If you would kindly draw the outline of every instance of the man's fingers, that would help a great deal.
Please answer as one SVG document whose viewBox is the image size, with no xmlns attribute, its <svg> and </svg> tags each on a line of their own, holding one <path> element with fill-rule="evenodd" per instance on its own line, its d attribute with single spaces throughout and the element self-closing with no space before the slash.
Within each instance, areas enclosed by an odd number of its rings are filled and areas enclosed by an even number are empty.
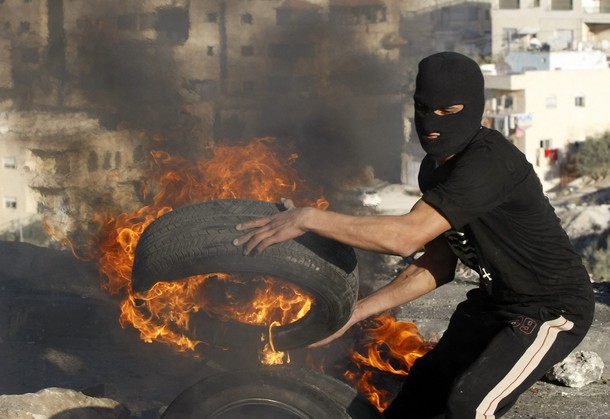
<svg viewBox="0 0 610 419">
<path fill-rule="evenodd" d="M 281 198 L 281 202 L 286 210 L 291 210 L 296 208 L 295 204 L 294 203 L 291 199 L 283 198 Z"/>
<path fill-rule="evenodd" d="M 262 231 L 259 229 L 237 238 L 232 241 L 233 245 L 238 246 L 243 244 L 243 254 L 248 255 L 252 253 L 254 255 L 261 253 L 266 248 L 281 240 L 273 240 L 274 235 L 273 231 Z"/>
<path fill-rule="evenodd" d="M 239 231 L 246 230 L 253 228 L 256 228 L 261 227 L 267 224 L 271 221 L 271 217 L 264 217 L 266 218 L 261 218 L 237 224 L 235 228 Z"/>
</svg>

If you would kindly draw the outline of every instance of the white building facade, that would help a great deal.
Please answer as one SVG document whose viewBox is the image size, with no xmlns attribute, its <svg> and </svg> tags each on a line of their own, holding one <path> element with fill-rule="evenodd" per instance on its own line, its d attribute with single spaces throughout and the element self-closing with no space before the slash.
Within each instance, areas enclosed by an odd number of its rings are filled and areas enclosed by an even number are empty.
<svg viewBox="0 0 610 419">
<path fill-rule="evenodd" d="M 28 174 L 30 170 L 28 164 L 30 157 L 29 151 L 9 129 L 9 122 L 6 113 L 0 113 L 0 200 L 0 232 L 10 232 L 15 234 L 16 238 L 21 234 L 23 225 L 30 223 L 37 212 L 36 203 L 27 185 Z"/>
<path fill-rule="evenodd" d="M 532 69 L 517 73 L 513 72 L 502 75 L 486 75 L 487 100 L 485 118 L 485 124 L 501 131 L 519 147 L 534 166 L 540 177 L 544 179 L 556 178 L 569 157 L 570 150 L 589 137 L 596 136 L 610 130 L 610 119 L 604 110 L 610 93 L 610 71 L 608 67 L 575 68 L 558 70 L 544 69 L 546 64 L 554 62 L 551 51 L 538 69 Z M 591 61 L 581 57 L 586 53 L 572 52 L 571 63 Z M 524 62 L 531 63 L 536 61 L 531 57 Z"/>
<path fill-rule="evenodd" d="M 604 51 L 606 55 L 610 55 L 610 0 L 492 0 L 491 10 L 492 28 L 492 55 L 497 56 L 512 51 L 542 48 L 552 50 L 581 50 L 596 49 Z M 538 40 L 533 42 L 533 37 Z"/>
</svg>

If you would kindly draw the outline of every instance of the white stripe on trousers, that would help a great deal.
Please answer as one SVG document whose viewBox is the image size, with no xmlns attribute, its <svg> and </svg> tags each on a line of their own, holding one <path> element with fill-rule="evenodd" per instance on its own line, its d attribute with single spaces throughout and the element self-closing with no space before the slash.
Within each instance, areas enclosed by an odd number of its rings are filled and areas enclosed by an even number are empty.
<svg viewBox="0 0 610 419">
<path fill-rule="evenodd" d="M 476 419 L 495 419 L 494 413 L 498 405 L 502 399 L 513 391 L 531 374 L 551 348 L 557 337 L 560 332 L 571 330 L 575 324 L 561 316 L 559 318 L 542 324 L 534 341 L 504 378 L 491 390 L 476 409 Z"/>
</svg>

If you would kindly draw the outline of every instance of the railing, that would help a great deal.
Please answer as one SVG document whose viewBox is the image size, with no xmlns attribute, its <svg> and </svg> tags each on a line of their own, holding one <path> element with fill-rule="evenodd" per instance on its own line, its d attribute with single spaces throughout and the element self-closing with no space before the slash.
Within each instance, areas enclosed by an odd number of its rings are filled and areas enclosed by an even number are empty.
<svg viewBox="0 0 610 419">
<path fill-rule="evenodd" d="M 444 2 L 431 4 L 426 2 L 427 6 L 423 6 L 415 10 L 410 10 L 401 12 L 403 17 L 412 17 L 422 15 L 433 11 L 438 10 L 444 7 L 449 7 L 457 5 L 462 5 L 465 3 L 475 3 L 488 4 L 488 1 L 484 0 L 453 0 Z M 518 4 L 520 0 L 509 0 L 507 1 L 515 2 Z M 505 2 L 506 0 L 500 0 Z"/>
<path fill-rule="evenodd" d="M 582 9 L 584 13 L 591 14 L 601 14 L 610 13 L 610 5 L 596 5 L 598 6 L 593 6 L 583 7 Z"/>
<path fill-rule="evenodd" d="M 26 241 L 32 241 L 30 239 L 32 235 L 31 226 L 42 219 L 41 214 L 33 214 L 31 215 L 19 217 L 15 219 L 4 223 L 0 225 L 0 240 L 6 240 L 23 242 Z M 33 235 L 39 235 L 38 233 Z"/>
</svg>

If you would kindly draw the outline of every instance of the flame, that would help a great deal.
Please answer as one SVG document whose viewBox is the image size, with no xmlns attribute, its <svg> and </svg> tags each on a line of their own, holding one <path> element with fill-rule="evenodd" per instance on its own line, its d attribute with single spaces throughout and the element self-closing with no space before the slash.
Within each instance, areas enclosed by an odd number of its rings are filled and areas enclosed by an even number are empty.
<svg viewBox="0 0 610 419">
<path fill-rule="evenodd" d="M 129 212 L 113 215 L 110 211 L 94 214 L 100 226 L 96 259 L 104 279 L 102 285 L 109 293 L 122 295 L 120 322 L 122 326 L 135 328 L 143 341 L 165 343 L 178 351 L 200 356 L 198 349 L 208 343 L 198 340 L 191 328 L 191 315 L 203 310 L 219 317 L 268 328 L 268 338 L 261 337 L 264 346 L 259 353 L 261 362 L 267 364 L 290 363 L 290 354 L 274 350 L 273 328 L 298 320 L 311 308 L 312 298 L 293 285 L 272 277 L 259 276 L 245 279 L 228 273 L 214 273 L 195 276 L 172 282 L 158 282 L 146 293 L 134 293 L 131 288 L 131 273 L 136 245 L 142 233 L 155 219 L 179 207 L 211 199 L 243 198 L 277 201 L 282 197 L 292 197 L 297 205 L 310 205 L 325 209 L 329 204 L 323 197 L 311 202 L 304 197 L 313 195 L 291 166 L 298 157 L 294 152 L 287 155 L 276 152 L 272 138 L 262 138 L 244 146 L 215 146 L 212 158 L 191 161 L 160 151 L 152 151 L 151 182 L 142 190 L 149 204 Z M 375 317 L 376 326 L 365 329 L 367 339 L 364 352 L 352 351 L 351 359 L 358 370 L 345 372 L 345 377 L 356 384 L 358 391 L 364 395 L 382 412 L 394 395 L 377 382 L 382 373 L 405 376 L 416 359 L 426 353 L 434 345 L 423 340 L 414 324 L 399 322 L 389 315 Z M 59 230 L 48 225 L 47 230 L 51 235 L 70 247 L 75 255 L 81 259 L 72 245 Z M 254 291 L 245 284 L 254 285 Z"/>
<path fill-rule="evenodd" d="M 384 375 L 378 372 L 401 376 L 407 376 L 414 361 L 426 353 L 433 347 L 435 343 L 425 341 L 420 334 L 417 327 L 414 323 L 397 321 L 394 317 L 388 314 L 384 314 L 374 317 L 375 326 L 367 327 L 364 332 L 368 339 L 364 345 L 365 353 L 353 351 L 351 355 L 351 359 L 360 371 L 348 371 L 343 375 L 350 381 L 356 383 L 358 391 L 362 394 L 381 412 L 387 407 L 395 394 L 384 388 L 383 383 L 376 383 L 378 379 Z"/>
<path fill-rule="evenodd" d="M 120 323 L 124 327 L 131 325 L 140 332 L 140 338 L 146 342 L 159 342 L 167 344 L 181 352 L 193 351 L 202 344 L 189 329 L 191 315 L 201 310 L 209 310 L 226 318 L 236 319 L 249 324 L 274 326 L 289 323 L 303 317 L 311 307 L 311 297 L 292 285 L 269 278 L 253 278 L 258 287 L 253 299 L 238 299 L 228 294 L 221 300 L 225 305 L 206 297 L 205 290 L 219 283 L 238 284 L 242 279 L 222 273 L 200 275 L 173 282 L 158 282 L 146 293 L 134 293 L 131 289 L 131 273 L 136 245 L 142 233 L 154 220 L 178 207 L 213 199 L 246 198 L 277 202 L 282 197 L 292 197 L 298 205 L 313 205 L 325 209 L 328 203 L 321 197 L 313 204 L 302 197 L 310 192 L 291 166 L 298 157 L 294 152 L 285 157 L 273 149 L 274 141 L 270 138 L 260 138 L 244 146 L 217 146 L 211 158 L 194 161 L 172 156 L 162 151 L 153 151 L 152 178 L 154 182 L 146 186 L 145 197 L 152 196 L 152 203 L 131 212 L 114 216 L 107 212 L 96 214 L 96 219 L 100 225 L 98 266 L 105 279 L 102 286 L 112 294 L 123 293 L 125 297 L 121 305 Z"/>
</svg>

